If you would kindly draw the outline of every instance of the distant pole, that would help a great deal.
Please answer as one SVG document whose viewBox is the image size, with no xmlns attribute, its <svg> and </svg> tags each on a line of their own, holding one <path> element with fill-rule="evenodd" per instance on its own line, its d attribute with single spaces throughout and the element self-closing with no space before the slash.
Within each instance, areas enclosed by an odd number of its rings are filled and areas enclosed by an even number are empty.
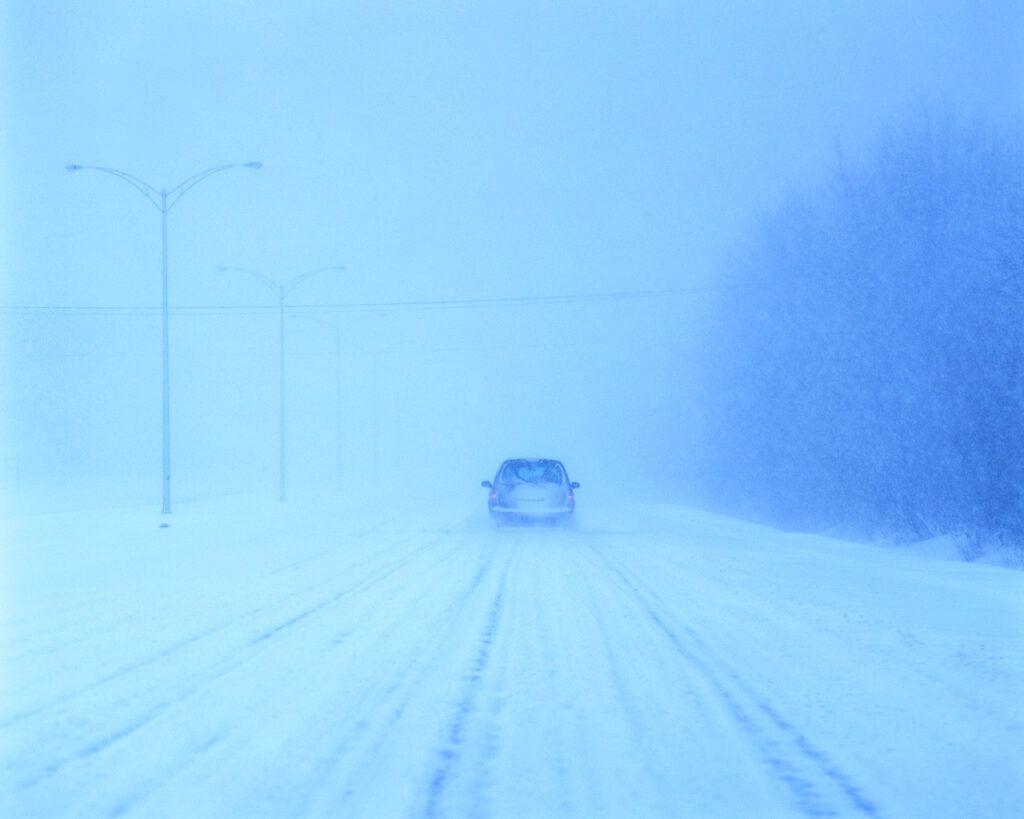
<svg viewBox="0 0 1024 819">
<path fill-rule="evenodd" d="M 342 405 L 343 401 L 342 353 L 342 326 L 314 315 L 308 315 L 304 317 L 330 330 L 334 337 L 335 402 L 335 417 L 336 431 L 335 450 L 337 491 L 341 493 L 344 489 L 344 462 L 343 433 L 344 429 Z"/>
<path fill-rule="evenodd" d="M 108 167 L 73 164 L 65 166 L 67 171 L 93 170 L 109 174 L 125 181 L 145 196 L 161 212 L 162 260 L 162 471 L 161 475 L 162 491 L 162 514 L 171 514 L 170 477 L 170 389 L 169 366 L 169 322 L 167 213 L 193 187 L 208 177 L 220 172 L 234 168 L 258 169 L 262 167 L 260 161 L 213 166 L 186 179 L 170 190 L 165 188 L 158 191 L 155 187 L 132 175 L 120 170 Z"/>
<path fill-rule="evenodd" d="M 231 271 L 245 273 L 253 277 L 273 292 L 278 300 L 279 310 L 279 472 L 279 501 L 286 501 L 286 395 L 285 384 L 286 380 L 285 363 L 285 301 L 288 295 L 301 283 L 311 276 L 320 272 L 345 270 L 345 266 L 336 266 L 324 267 L 309 271 L 297 277 L 287 284 L 279 282 L 253 270 L 235 267 L 218 266 L 217 271 Z"/>
<path fill-rule="evenodd" d="M 342 432 L 343 428 L 341 407 L 342 393 L 341 364 L 341 337 L 340 328 L 335 326 L 334 330 L 335 340 L 335 370 L 336 404 L 336 467 L 337 491 L 341 492 L 343 488 L 342 453 Z"/>
<path fill-rule="evenodd" d="M 282 502 L 286 500 L 286 412 L 285 389 L 285 339 L 284 306 L 285 298 L 284 287 L 280 285 L 279 290 L 279 498 Z"/>
<path fill-rule="evenodd" d="M 169 296 L 168 273 L 167 216 L 167 192 L 164 188 L 161 192 L 162 241 L 162 502 L 162 514 L 171 514 L 170 457 L 170 388 L 169 365 Z"/>
</svg>

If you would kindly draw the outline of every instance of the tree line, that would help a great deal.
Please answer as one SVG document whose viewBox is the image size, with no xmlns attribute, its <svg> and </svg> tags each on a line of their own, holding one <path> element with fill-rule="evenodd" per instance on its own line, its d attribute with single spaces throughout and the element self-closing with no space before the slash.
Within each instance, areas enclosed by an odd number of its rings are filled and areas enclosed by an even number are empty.
<svg viewBox="0 0 1024 819">
<path fill-rule="evenodd" d="M 763 221 L 724 275 L 706 360 L 708 431 L 706 474 L 713 476 L 711 492 L 719 506 L 780 525 L 855 535 L 921 539 L 944 533 L 972 539 L 1017 538 L 1024 532 L 1024 150 L 1020 134 L 944 116 L 924 115 L 884 135 L 862 162 L 837 162 L 826 184 L 791 199 Z"/>
</svg>

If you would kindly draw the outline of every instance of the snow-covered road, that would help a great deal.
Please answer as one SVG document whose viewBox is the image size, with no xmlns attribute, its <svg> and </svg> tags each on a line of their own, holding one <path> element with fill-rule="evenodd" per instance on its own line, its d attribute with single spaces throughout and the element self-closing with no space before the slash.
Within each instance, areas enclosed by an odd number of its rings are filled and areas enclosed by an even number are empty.
<svg viewBox="0 0 1024 819">
<path fill-rule="evenodd" d="M 482 514 L 436 512 L 356 520 L 342 510 L 309 503 L 267 508 L 237 502 L 186 506 L 163 531 L 148 512 L 102 512 L 8 518 L 3 557 L 3 675 L 0 816 L 41 817 L 843 816 L 944 817 L 1019 815 L 1024 801 L 1024 651 L 1024 572 L 922 558 L 887 549 L 795 535 L 667 506 L 583 513 L 572 529 L 490 529 Z"/>
</svg>

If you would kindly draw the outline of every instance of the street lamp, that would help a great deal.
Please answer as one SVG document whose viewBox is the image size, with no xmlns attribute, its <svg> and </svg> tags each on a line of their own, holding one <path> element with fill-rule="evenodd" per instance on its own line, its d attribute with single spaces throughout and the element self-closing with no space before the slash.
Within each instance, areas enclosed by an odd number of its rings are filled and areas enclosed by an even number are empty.
<svg viewBox="0 0 1024 819">
<path fill-rule="evenodd" d="M 287 283 L 278 282 L 265 275 L 249 269 L 234 267 L 218 266 L 217 270 L 222 272 L 229 271 L 247 273 L 269 289 L 277 297 L 279 305 L 279 480 L 279 501 L 286 501 L 286 436 L 285 413 L 285 318 L 284 307 L 287 296 L 301 283 L 315 274 L 327 271 L 336 271 L 345 270 L 345 266 L 330 266 L 315 269 L 302 274 Z"/>
<path fill-rule="evenodd" d="M 171 514 L 170 485 L 170 411 L 169 354 L 168 277 L 167 229 L 167 213 L 188 191 L 205 179 L 219 172 L 240 167 L 258 169 L 262 167 L 261 161 L 221 165 L 209 168 L 188 178 L 173 188 L 159 190 L 140 179 L 123 171 L 108 167 L 74 164 L 65 165 L 66 171 L 93 170 L 109 174 L 122 179 L 140 192 L 160 211 L 162 218 L 162 370 L 162 473 L 163 497 L 162 514 Z"/>
</svg>

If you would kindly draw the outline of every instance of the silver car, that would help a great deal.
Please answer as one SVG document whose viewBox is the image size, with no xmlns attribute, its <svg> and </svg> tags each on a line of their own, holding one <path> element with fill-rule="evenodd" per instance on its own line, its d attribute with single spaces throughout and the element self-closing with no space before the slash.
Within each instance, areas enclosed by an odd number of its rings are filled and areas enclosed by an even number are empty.
<svg viewBox="0 0 1024 819">
<path fill-rule="evenodd" d="M 567 521 L 573 513 L 575 506 L 574 490 L 579 487 L 579 483 L 571 482 L 561 461 L 549 459 L 511 459 L 503 462 L 497 471 L 493 482 L 485 480 L 481 482 L 482 486 L 489 489 L 488 507 L 492 519 L 496 524 L 540 522 L 559 523 Z"/>
</svg>

